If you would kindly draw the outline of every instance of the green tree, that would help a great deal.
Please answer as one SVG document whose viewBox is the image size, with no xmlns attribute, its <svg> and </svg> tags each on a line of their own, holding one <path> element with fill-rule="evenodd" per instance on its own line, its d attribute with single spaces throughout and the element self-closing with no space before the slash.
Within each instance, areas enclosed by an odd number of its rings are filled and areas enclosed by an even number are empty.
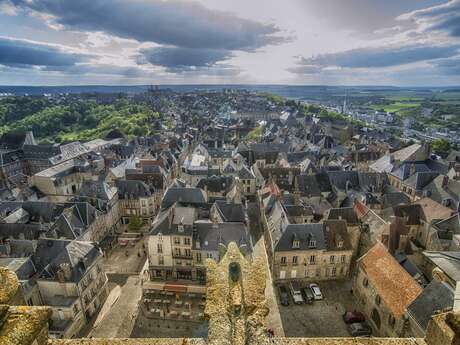
<svg viewBox="0 0 460 345">
<path fill-rule="evenodd" d="M 450 150 L 451 146 L 450 141 L 449 141 L 446 139 L 437 139 L 432 142 L 432 148 L 434 152 L 447 152 Z"/>
<path fill-rule="evenodd" d="M 140 230 L 143 224 L 143 220 L 138 216 L 133 216 L 129 218 L 128 229 L 132 232 L 136 232 Z"/>
</svg>

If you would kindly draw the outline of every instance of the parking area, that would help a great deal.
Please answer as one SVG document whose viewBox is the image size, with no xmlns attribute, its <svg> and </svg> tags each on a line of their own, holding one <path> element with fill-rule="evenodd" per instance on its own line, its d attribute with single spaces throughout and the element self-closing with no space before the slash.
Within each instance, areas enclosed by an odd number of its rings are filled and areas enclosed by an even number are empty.
<svg viewBox="0 0 460 345">
<path fill-rule="evenodd" d="M 290 337 L 340 337 L 349 336 L 347 327 L 342 318 L 342 316 L 346 310 L 356 310 L 354 297 L 351 292 L 351 281 L 330 281 L 328 282 L 318 282 L 324 299 L 320 301 L 314 301 L 313 304 L 308 304 L 294 305 L 290 296 L 290 306 L 284 306 L 280 305 L 278 300 L 280 314 L 283 325 L 285 336 Z M 276 294 L 280 294 L 276 286 Z M 302 285 L 307 286 L 308 282 Z"/>
</svg>

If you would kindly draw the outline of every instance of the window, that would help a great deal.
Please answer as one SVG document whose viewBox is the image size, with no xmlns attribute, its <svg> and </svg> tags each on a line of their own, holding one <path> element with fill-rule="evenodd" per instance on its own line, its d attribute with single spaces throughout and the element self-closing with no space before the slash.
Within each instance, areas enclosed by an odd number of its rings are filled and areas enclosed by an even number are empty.
<svg viewBox="0 0 460 345">
<path fill-rule="evenodd" d="M 281 257 L 281 265 L 286 265 L 286 257 L 282 256 L 284 257 Z"/>
<path fill-rule="evenodd" d="M 336 275 L 336 267 L 333 267 L 331 271 L 331 274 L 334 278 Z"/>
<path fill-rule="evenodd" d="M 345 263 L 346 261 L 346 256 L 344 255 L 342 255 L 340 261 L 341 259 L 341 263 Z"/>
<path fill-rule="evenodd" d="M 335 261 L 335 257 L 336 256 L 332 255 L 330 257 L 330 262 L 332 265 Z"/>
<path fill-rule="evenodd" d="M 176 256 L 180 256 L 181 254 L 180 248 L 175 248 L 175 254 Z"/>
<path fill-rule="evenodd" d="M 189 249 L 185 249 L 185 256 L 190 257 L 191 255 L 191 250 Z"/>
<path fill-rule="evenodd" d="M 184 238 L 184 245 L 190 245 L 190 238 Z"/>
<path fill-rule="evenodd" d="M 158 243 L 157 246 L 157 252 L 161 254 L 162 252 L 163 254 L 162 245 L 163 244 Z"/>
<path fill-rule="evenodd" d="M 390 314 L 388 318 L 388 323 L 390 326 L 390 327 L 394 328 L 396 321 L 394 317 L 392 317 L 394 316 Z"/>
<path fill-rule="evenodd" d="M 366 287 L 368 286 L 368 279 L 367 278 L 363 278 L 363 286 Z"/>
<path fill-rule="evenodd" d="M 298 256 L 294 256 L 293 255 L 292 260 L 293 265 L 297 265 L 298 263 Z"/>
<path fill-rule="evenodd" d="M 294 240 L 292 244 L 292 248 L 297 248 L 297 250 L 300 246 L 300 241 L 298 240 Z"/>
<path fill-rule="evenodd" d="M 313 255 L 311 255 L 310 258 L 310 264 L 314 265 L 315 263 L 316 257 Z"/>
<path fill-rule="evenodd" d="M 180 244 L 180 238 L 178 237 L 174 237 L 174 244 Z"/>
<path fill-rule="evenodd" d="M 319 269 L 316 269 L 316 274 L 315 272 L 316 276 L 316 277 L 320 277 L 321 273 L 321 269 L 317 268 Z"/>
<path fill-rule="evenodd" d="M 376 295 L 375 300 L 376 305 L 380 305 L 381 301 L 381 297 L 378 295 Z"/>
<path fill-rule="evenodd" d="M 144 200 L 142 200 L 141 203 L 144 208 L 146 205 L 146 201 Z"/>
<path fill-rule="evenodd" d="M 207 253 L 207 257 L 208 259 L 212 259 L 213 258 L 212 253 Z"/>
<path fill-rule="evenodd" d="M 316 241 L 314 240 L 310 240 L 309 243 L 309 247 L 312 248 L 316 248 Z"/>
<path fill-rule="evenodd" d="M 202 257 L 201 253 L 197 253 L 196 258 L 197 262 L 200 263 L 202 262 Z"/>
</svg>

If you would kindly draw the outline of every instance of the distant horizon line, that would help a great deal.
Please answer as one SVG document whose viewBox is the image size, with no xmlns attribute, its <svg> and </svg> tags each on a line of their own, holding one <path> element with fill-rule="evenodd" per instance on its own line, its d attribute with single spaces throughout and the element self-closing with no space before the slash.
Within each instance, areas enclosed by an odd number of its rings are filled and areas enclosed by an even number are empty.
<svg viewBox="0 0 460 345">
<path fill-rule="evenodd" d="M 421 85 L 404 85 L 400 86 L 394 85 L 380 85 L 376 84 L 354 85 L 328 84 L 294 84 L 272 83 L 208 83 L 210 84 L 202 83 L 183 84 L 163 83 L 156 84 L 153 83 L 149 84 L 73 84 L 27 85 L 0 84 L 0 88 L 18 88 L 22 87 L 37 88 L 46 88 L 69 87 L 153 87 L 157 86 L 160 87 L 183 86 L 209 86 L 213 87 L 224 86 L 234 87 L 249 86 L 273 86 L 296 87 L 330 87 L 353 88 L 415 88 L 413 89 L 431 88 L 440 89 L 445 88 L 449 89 L 454 88 L 460 88 L 460 85 L 445 85 L 441 86 Z"/>
</svg>

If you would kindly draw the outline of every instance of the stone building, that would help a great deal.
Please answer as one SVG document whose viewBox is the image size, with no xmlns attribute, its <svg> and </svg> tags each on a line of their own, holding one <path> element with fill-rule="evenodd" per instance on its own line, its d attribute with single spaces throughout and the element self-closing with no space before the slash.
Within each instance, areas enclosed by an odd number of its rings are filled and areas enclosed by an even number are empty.
<svg viewBox="0 0 460 345">
<path fill-rule="evenodd" d="M 116 180 L 116 186 L 118 190 L 119 210 L 122 224 L 128 224 L 130 219 L 130 218 L 137 217 L 141 218 L 145 224 L 149 224 L 153 221 L 159 206 L 159 195 L 155 193 L 155 189 L 141 181 L 133 180 Z"/>
<path fill-rule="evenodd" d="M 207 298 L 205 314 L 209 321 L 208 337 L 195 339 L 187 338 L 123 339 L 49 339 L 48 323 L 51 313 L 48 307 L 19 307 L 11 306 L 10 301 L 19 286 L 15 274 L 0 267 L 0 315 L 2 316 L 0 324 L 0 344 L 17 345 L 180 345 L 225 345 L 240 344 L 263 345 L 385 345 L 457 345 L 460 341 L 460 314 L 452 312 L 439 314 L 433 317 L 429 324 L 425 338 L 293 338 L 279 337 L 269 338 L 264 325 L 265 319 L 269 312 L 264 295 L 266 280 L 264 263 L 259 257 L 251 264 L 243 258 L 235 244 L 230 244 L 227 252 L 219 264 L 213 261 L 207 263 L 209 274 L 207 282 Z"/>
<path fill-rule="evenodd" d="M 353 254 L 353 250 L 349 238 L 345 221 L 341 220 L 328 220 L 323 223 L 317 224 L 313 223 L 301 224 L 288 224 L 277 236 L 273 245 L 274 251 L 271 265 L 274 280 L 279 281 L 294 279 L 300 279 L 308 281 L 316 281 L 325 280 L 344 279 L 349 276 L 351 259 Z"/>
<path fill-rule="evenodd" d="M 385 337 L 405 337 L 412 336 L 409 331 L 406 314 L 407 309 L 412 302 L 421 294 L 422 289 L 418 284 L 391 255 L 381 243 L 378 243 L 358 260 L 358 270 L 353 282 L 353 290 L 360 308 L 367 316 L 370 324 L 377 335 Z"/>
<path fill-rule="evenodd" d="M 91 168 L 89 164 L 86 160 L 78 159 L 72 159 L 42 171 L 34 175 L 30 179 L 30 184 L 36 187 L 41 192 L 46 195 L 49 201 L 56 202 L 65 201 L 77 193 L 85 180 L 91 179 Z"/>
</svg>

